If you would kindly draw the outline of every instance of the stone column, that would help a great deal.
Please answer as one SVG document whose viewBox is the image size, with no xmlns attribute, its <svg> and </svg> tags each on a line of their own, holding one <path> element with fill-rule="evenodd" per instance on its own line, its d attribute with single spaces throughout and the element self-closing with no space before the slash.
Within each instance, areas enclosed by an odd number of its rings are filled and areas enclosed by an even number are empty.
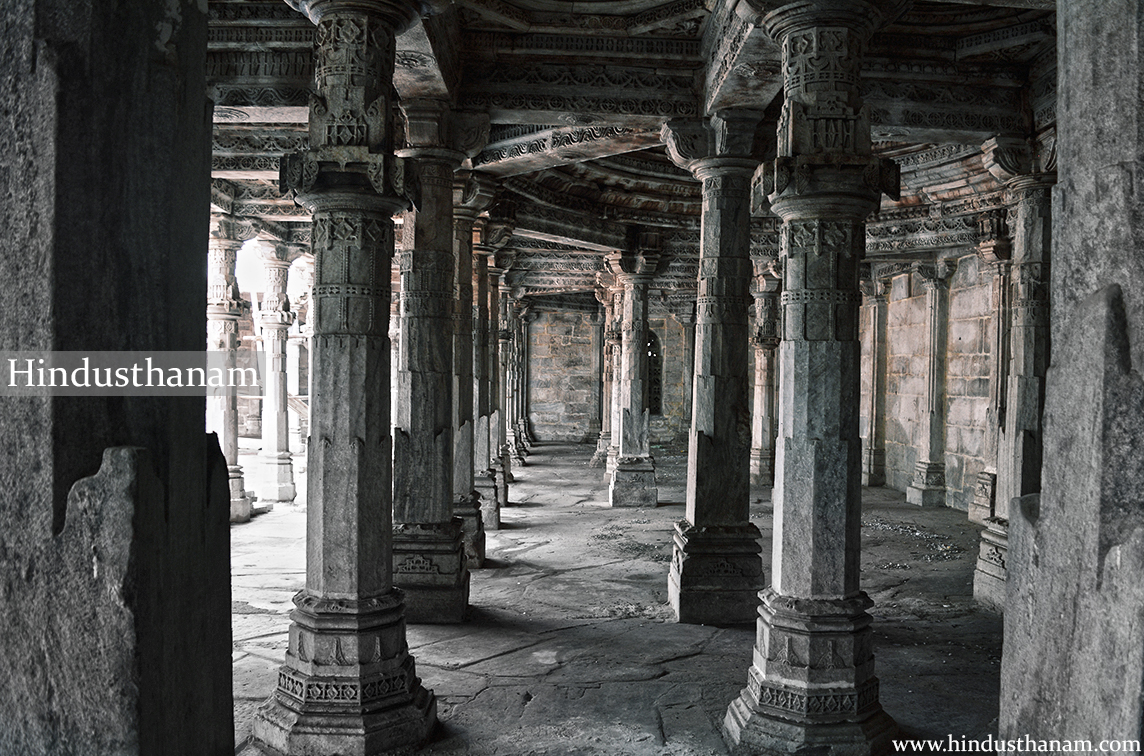
<svg viewBox="0 0 1144 756">
<path fill-rule="evenodd" d="M 617 446 L 617 460 L 609 484 L 609 505 L 615 507 L 655 507 L 659 498 L 655 482 L 655 468 L 649 445 L 649 414 L 645 406 L 647 363 L 647 338 L 648 288 L 661 258 L 652 234 L 641 234 L 640 246 L 636 251 L 608 254 L 607 263 L 623 290 L 621 357 L 618 376 L 613 379 L 619 386 L 613 430 Z"/>
<path fill-rule="evenodd" d="M 226 368 L 231 369 L 237 365 L 237 322 L 241 312 L 240 297 L 235 276 L 236 253 L 245 240 L 253 237 L 253 229 L 231 217 L 212 216 L 208 256 L 208 291 L 207 320 L 208 350 L 223 352 Z M 247 522 L 252 512 L 252 496 L 246 491 L 242 467 L 238 463 L 238 426 L 237 395 L 233 392 L 224 391 L 207 397 L 207 431 L 216 433 L 224 456 L 227 460 L 230 495 L 230 522 Z"/>
<path fill-rule="evenodd" d="M 879 280 L 862 280 L 861 286 L 864 302 L 868 309 L 868 319 L 870 338 L 870 369 L 869 378 L 870 392 L 868 402 L 865 408 L 867 419 L 867 434 L 863 442 L 862 461 L 862 486 L 885 486 L 885 406 L 888 359 L 886 334 L 888 313 L 886 291 L 886 282 Z"/>
<path fill-rule="evenodd" d="M 290 302 L 296 315 L 295 325 L 289 335 L 287 343 L 287 400 L 293 410 L 288 417 L 292 439 L 291 447 L 296 455 L 306 453 L 309 431 L 310 357 L 313 330 L 310 315 L 312 311 L 312 291 L 314 275 L 314 259 L 308 252 L 295 262 L 295 275 L 301 278 L 303 285 L 303 292 L 296 301 Z"/>
<path fill-rule="evenodd" d="M 525 411 L 524 391 L 526 390 L 524 378 L 524 362 L 526 358 L 526 345 L 528 330 L 525 318 L 527 314 L 527 306 L 521 298 L 513 297 L 510 290 L 507 317 L 507 321 L 510 338 L 506 376 L 508 383 L 506 391 L 507 406 L 506 415 L 506 427 L 508 451 L 512 463 L 524 467 L 528 453 L 523 427 L 528 422 L 523 418 Z"/>
<path fill-rule="evenodd" d="M 609 273 L 597 273 L 596 297 L 602 308 L 602 319 L 598 326 L 603 345 L 601 357 L 601 405 L 600 409 L 601 427 L 595 451 L 589 463 L 589 467 L 596 468 L 607 467 L 608 453 L 612 440 L 613 351 L 619 344 L 618 333 L 613 330 L 614 312 L 613 301 L 608 284 L 613 283 Z"/>
<path fill-rule="evenodd" d="M 263 335 L 264 350 L 266 355 L 266 374 L 264 394 L 262 402 L 262 460 L 269 470 L 270 485 L 260 498 L 269 512 L 275 503 L 288 503 L 295 499 L 296 494 L 289 440 L 289 425 L 287 395 L 287 361 L 286 348 L 289 328 L 296 318 L 286 294 L 290 264 L 298 252 L 287 244 L 262 243 L 259 250 L 263 260 L 266 289 L 258 316 Z"/>
<path fill-rule="evenodd" d="M 750 257 L 751 175 L 758 162 L 749 156 L 761 113 L 754 111 L 721 111 L 707 121 L 671 121 L 663 131 L 671 158 L 703 182 L 702 222 L 696 319 L 693 402 L 689 441 L 686 519 L 676 524 L 674 555 L 669 578 L 669 597 L 679 622 L 719 623 L 748 621 L 756 616 L 758 591 L 765 585 L 757 529 L 750 521 L 750 426 L 748 371 L 748 315 L 753 267 Z"/>
<path fill-rule="evenodd" d="M 983 446 L 984 469 L 977 476 L 973 498 L 969 505 L 968 519 L 984 526 L 987 519 L 993 516 L 997 489 L 999 436 L 1005 420 L 1006 390 L 1008 370 L 1010 318 L 1009 291 L 1011 247 L 1004 210 L 987 212 L 979 217 L 979 241 L 977 246 L 979 258 L 991 271 L 991 317 L 987 335 L 990 350 L 989 403 L 987 410 L 987 425 Z"/>
<path fill-rule="evenodd" d="M 889 750 L 896 726 L 880 705 L 874 667 L 869 599 L 860 587 L 861 443 L 859 435 L 860 346 L 858 341 L 859 265 L 865 250 L 865 218 L 878 204 L 882 191 L 897 197 L 898 169 L 893 162 L 871 156 L 868 110 L 860 97 L 861 52 L 875 28 L 900 10 L 902 3 L 857 0 L 843 4 L 813 0 L 784 6 L 756 20 L 782 48 L 785 100 L 779 125 L 777 158 L 757 172 L 774 213 L 782 219 L 780 246 L 783 269 L 783 335 L 779 350 L 780 417 L 777 449 L 771 584 L 762 593 L 756 646 L 746 688 L 728 709 L 723 730 L 733 753 L 878 753 Z"/>
<path fill-rule="evenodd" d="M 1041 422 L 1049 354 L 1049 274 L 1052 214 L 1051 190 L 1056 181 L 1055 154 L 1035 149 L 1022 140 L 996 138 L 984 143 L 985 165 L 995 177 L 1005 182 L 1012 219 L 1012 251 L 1010 295 L 1009 365 L 1006 378 L 1004 423 L 998 435 L 998 477 L 993 509 L 985 524 L 974 580 L 974 593 L 976 600 L 997 611 L 1004 610 L 1010 502 L 1015 498 L 1041 492 L 1043 435 Z"/>
<path fill-rule="evenodd" d="M 276 692 L 259 713 L 254 725 L 255 740 L 288 756 L 383 753 L 415 746 L 426 737 L 437 719 L 434 695 L 422 687 L 406 644 L 403 593 L 393 586 L 389 393 L 389 338 L 390 261 L 394 247 L 392 215 L 408 203 L 392 191 L 391 98 L 396 34 L 416 21 L 415 7 L 387 0 L 302 0 L 299 4 L 317 26 L 315 38 L 315 94 L 310 103 L 310 150 L 283 159 L 282 183 L 313 216 L 312 246 L 315 256 L 313 367 L 307 501 L 307 571 L 305 588 L 296 596 L 285 663 L 279 672 Z"/>
<path fill-rule="evenodd" d="M 498 253 L 496 257 L 497 266 L 490 266 L 490 304 L 496 297 L 497 320 L 491 325 L 496 325 L 497 352 L 495 361 L 497 381 L 497 409 L 494 426 L 496 437 L 493 463 L 498 473 L 498 495 L 500 506 L 507 506 L 507 484 L 513 482 L 512 465 L 512 451 L 509 432 L 509 422 L 511 391 L 511 378 L 510 374 L 512 333 L 510 323 L 512 309 L 509 290 L 503 283 L 506 273 L 512 262 L 511 255 Z"/>
<path fill-rule="evenodd" d="M 776 401 L 775 351 L 780 342 L 780 326 L 779 293 L 781 279 L 768 270 L 756 276 L 755 299 L 755 330 L 750 339 L 755 358 L 753 406 L 751 431 L 750 472 L 752 485 L 773 486 L 774 478 L 775 437 L 777 430 Z"/>
<path fill-rule="evenodd" d="M 466 556 L 471 567 L 482 567 L 485 556 L 485 538 L 480 494 L 477 490 L 474 472 L 475 437 L 474 390 L 480 384 L 475 375 L 478 370 L 483 374 L 483 364 L 479 367 L 474 359 L 473 300 L 473 225 L 478 215 L 492 200 L 494 185 L 488 179 L 464 170 L 454 178 L 453 195 L 454 308 L 453 359 L 453 404 L 454 460 L 453 481 L 454 511 L 462 518 Z M 480 257 L 484 263 L 487 280 L 487 259 Z M 485 427 L 485 443 L 487 456 L 487 427 Z M 487 457 L 481 468 L 486 469 Z M 484 409 L 487 423 L 487 405 Z"/>
<path fill-rule="evenodd" d="M 484 244 L 487 232 L 487 219 L 477 217 L 474 221 L 473 240 L 474 333 L 473 348 L 474 380 L 474 410 L 476 417 L 474 432 L 474 485 L 480 496 L 482 523 L 486 529 L 500 529 L 500 512 L 497 491 L 497 473 L 493 463 L 496 446 L 495 430 L 497 381 L 496 356 L 495 303 L 490 307 L 491 293 L 489 263 L 494 249 Z"/>
<path fill-rule="evenodd" d="M 611 279 L 613 284 L 609 290 L 612 302 L 613 319 L 609 325 L 605 338 L 612 345 L 611 356 L 611 369 L 612 377 L 610 406 L 611 410 L 611 435 L 607 452 L 605 480 L 610 482 L 617 465 L 619 457 L 619 435 L 622 424 L 621 388 L 622 362 L 622 341 L 623 287 L 617 283 L 613 275 Z"/>
<path fill-rule="evenodd" d="M 405 211 L 400 265 L 401 333 L 397 376 L 398 394 L 394 444 L 394 583 L 405 592 L 408 621 L 424 623 L 452 623 L 464 621 L 468 603 L 469 582 L 462 521 L 454 512 L 454 353 L 453 331 L 455 318 L 453 204 L 454 169 L 461 163 L 464 154 L 438 145 L 446 144 L 446 105 L 439 101 L 416 101 L 403 105 L 407 119 L 407 140 L 420 145 L 398 151 L 405 160 L 405 180 L 417 189 L 413 209 Z"/>
<path fill-rule="evenodd" d="M 936 265 L 914 265 L 914 272 L 922 278 L 926 293 L 927 328 L 926 347 L 927 358 L 925 403 L 920 425 L 920 443 L 913 478 L 906 492 L 908 502 L 920 506 L 942 506 L 945 502 L 945 387 L 948 316 L 948 279 L 952 270 L 942 261 Z"/>
<path fill-rule="evenodd" d="M 683 348 L 681 360 L 681 382 L 684 399 L 683 416 L 685 431 L 689 437 L 692 418 L 694 384 L 696 317 L 695 303 L 693 301 L 688 307 L 681 311 L 672 312 L 672 317 L 679 323 L 683 331 Z"/>
</svg>

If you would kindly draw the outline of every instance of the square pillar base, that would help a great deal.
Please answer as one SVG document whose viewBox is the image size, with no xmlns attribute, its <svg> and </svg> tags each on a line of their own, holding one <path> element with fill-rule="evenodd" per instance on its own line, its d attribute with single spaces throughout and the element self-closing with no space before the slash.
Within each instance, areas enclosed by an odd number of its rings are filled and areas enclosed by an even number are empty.
<svg viewBox="0 0 1144 756">
<path fill-rule="evenodd" d="M 992 516 L 994 511 L 997 479 L 996 472 L 979 472 L 976 479 L 973 499 L 969 504 L 968 519 L 972 522 L 985 525 L 988 518 Z"/>
<path fill-rule="evenodd" d="M 467 612 L 470 576 L 467 567 L 461 517 L 454 517 L 451 523 L 403 523 L 394 525 L 393 542 L 393 582 L 405 593 L 405 618 L 410 623 L 441 624 L 463 622 Z"/>
<path fill-rule="evenodd" d="M 230 497 L 230 523 L 242 523 L 247 522 L 251 519 L 253 507 L 253 498 L 245 489 L 245 485 L 241 467 L 237 466 L 228 466 Z"/>
<path fill-rule="evenodd" d="M 494 469 L 488 469 L 475 474 L 475 484 L 476 490 L 480 497 L 481 520 L 485 530 L 496 530 L 501 528 L 500 509 L 500 498 L 498 490 L 498 475 Z"/>
<path fill-rule="evenodd" d="M 945 487 L 944 464 L 923 461 L 916 464 L 913 480 L 906 492 L 907 502 L 918 506 L 929 507 L 945 506 Z"/>
<path fill-rule="evenodd" d="M 649 456 L 644 457 L 623 457 L 618 460 L 609 484 L 609 505 L 613 507 L 656 507 L 658 503 L 658 492 L 655 481 L 655 471 L 654 460 Z"/>
<path fill-rule="evenodd" d="M 263 490 L 263 494 L 259 498 L 260 504 L 258 510 L 266 512 L 272 511 L 275 503 L 289 503 L 295 500 L 297 492 L 294 480 L 292 457 L 289 452 L 264 456 L 262 460 L 269 471 L 268 477 L 270 481 L 269 487 Z"/>
<path fill-rule="evenodd" d="M 669 600 L 679 623 L 721 625 L 752 622 L 758 618 L 758 592 L 766 586 L 757 527 L 749 523 L 738 526 L 695 527 L 685 520 L 676 523 L 674 552 L 669 574 Z"/>
<path fill-rule="evenodd" d="M 791 721 L 754 708 L 741 696 L 730 705 L 723 723 L 723 734 L 732 756 L 777 756 L 791 754 L 815 754 L 819 756 L 875 756 L 892 752 L 892 739 L 897 733 L 897 726 L 891 717 L 879 708 L 876 712 L 859 721 L 816 722 L 810 723 Z"/>
<path fill-rule="evenodd" d="M 610 433 L 601 432 L 598 439 L 595 451 L 588 465 L 591 468 L 606 468 L 608 461 L 608 454 L 610 443 Z"/>
<path fill-rule="evenodd" d="M 482 514 L 480 494 L 475 490 L 468 496 L 454 501 L 454 514 L 462 519 L 463 540 L 465 552 L 469 568 L 480 568 L 483 564 L 485 559 L 486 543 Z"/>
<path fill-rule="evenodd" d="M 1006 599 L 1006 588 L 1007 572 L 1006 568 L 1008 537 L 1008 520 L 991 517 L 986 520 L 986 529 L 981 534 L 980 548 L 974 575 L 973 590 L 975 600 L 985 608 L 998 613 L 1003 613 Z"/>
<path fill-rule="evenodd" d="M 754 486 L 761 486 L 772 487 L 774 483 L 774 463 L 773 450 L 752 448 L 750 455 L 750 484 Z"/>
<path fill-rule="evenodd" d="M 872 449 L 864 446 L 862 464 L 862 486 L 869 487 L 884 486 L 886 481 L 885 470 L 884 451 L 880 449 Z"/>
</svg>

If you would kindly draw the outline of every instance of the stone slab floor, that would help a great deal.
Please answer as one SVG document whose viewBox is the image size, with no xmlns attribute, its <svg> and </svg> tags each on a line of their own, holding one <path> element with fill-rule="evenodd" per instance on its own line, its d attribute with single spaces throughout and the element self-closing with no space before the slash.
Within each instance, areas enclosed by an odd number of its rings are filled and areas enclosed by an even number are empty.
<svg viewBox="0 0 1144 756">
<path fill-rule="evenodd" d="M 418 754 L 661 756 L 727 754 L 719 733 L 725 708 L 745 683 L 755 632 L 753 625 L 721 627 L 674 624 L 666 593 L 673 523 L 684 516 L 685 448 L 656 448 L 660 505 L 654 509 L 610 509 L 600 470 L 587 468 L 591 446 L 540 443 L 516 476 L 502 530 L 488 532 L 488 562 L 472 576 L 470 621 L 454 626 L 410 625 L 407 637 L 421 677 L 438 697 L 441 726 Z M 960 511 L 907 506 L 903 494 L 885 489 L 865 489 L 863 523 L 863 586 L 874 600 L 876 654 L 883 706 L 900 724 L 903 737 L 955 738 L 996 734 L 1002 620 L 975 607 L 971 587 L 978 531 Z M 284 652 L 291 596 L 304 585 L 304 495 L 299 501 L 232 528 L 233 617 L 236 742 L 240 750 L 249 738 L 254 710 L 271 693 Z M 768 488 L 753 491 L 752 518 L 763 533 L 763 553 L 769 556 L 772 514 Z M 257 490 L 257 459 L 244 443 L 249 486 Z"/>
</svg>

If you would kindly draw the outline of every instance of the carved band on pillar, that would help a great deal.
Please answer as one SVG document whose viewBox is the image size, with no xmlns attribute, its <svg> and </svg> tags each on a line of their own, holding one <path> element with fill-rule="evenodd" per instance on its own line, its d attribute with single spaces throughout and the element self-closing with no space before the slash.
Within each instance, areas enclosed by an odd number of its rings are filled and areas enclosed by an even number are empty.
<svg viewBox="0 0 1144 756">
<path fill-rule="evenodd" d="M 236 368 L 238 343 L 238 323 L 242 305 L 235 275 L 237 251 L 245 241 L 254 237 L 254 230 L 250 224 L 229 216 L 212 216 L 208 255 L 208 295 L 207 312 L 208 350 L 224 352 L 226 368 Z M 232 392 L 224 392 L 207 398 L 207 430 L 218 434 L 221 449 L 227 461 L 230 493 L 230 522 L 244 522 L 250 519 L 252 512 L 252 494 L 246 490 L 242 468 L 238 463 L 238 428 L 237 395 Z"/>
<path fill-rule="evenodd" d="M 646 404 L 648 287 L 661 260 L 658 235 L 651 233 L 642 233 L 634 251 L 610 253 L 605 260 L 617 281 L 623 288 L 621 356 L 618 375 L 612 380 L 620 386 L 612 430 L 617 449 L 617 460 L 609 482 L 609 505 L 615 507 L 655 507 L 659 498 L 655 482 L 655 464 L 650 452 L 650 417 Z"/>
<path fill-rule="evenodd" d="M 821 752 L 861 754 L 888 750 L 896 726 L 880 705 L 874 667 L 869 597 L 860 588 L 861 445 L 860 433 L 859 265 L 865 253 L 865 217 L 876 208 L 883 191 L 897 198 L 898 166 L 871 153 L 868 107 L 861 100 L 860 74 L 863 49 L 876 27 L 895 17 L 905 4 L 899 0 L 838 2 L 807 0 L 787 5 L 754 19 L 782 49 L 785 96 L 778 131 L 777 158 L 755 174 L 781 221 L 780 249 L 783 265 L 783 335 L 779 350 L 780 411 L 774 496 L 775 519 L 771 584 L 762 593 L 754 659 L 744 691 L 725 714 L 724 732 L 734 754 Z"/>
<path fill-rule="evenodd" d="M 694 354 L 693 395 L 689 441 L 686 518 L 676 525 L 674 554 L 669 576 L 669 597 L 679 622 L 718 623 L 750 621 L 757 612 L 757 593 L 765 585 L 757 528 L 749 521 L 751 448 L 748 372 L 750 285 L 754 270 L 750 255 L 751 177 L 759 162 L 751 156 L 754 136 L 763 114 L 756 111 L 724 110 L 706 120 L 670 121 L 662 132 L 672 160 L 701 179 L 703 195 Z"/>
<path fill-rule="evenodd" d="M 996 451 L 996 486 L 991 510 L 985 520 L 974 579 L 974 596 L 982 604 L 999 612 L 1004 609 L 1010 502 L 1015 498 L 1040 492 L 1043 443 L 1041 418 L 1045 392 L 1045 379 L 1049 358 L 1049 275 L 1052 215 L 1051 189 L 1055 182 L 1055 135 L 1050 133 L 1033 142 L 1008 138 L 993 138 L 983 145 L 986 169 L 1006 186 L 1012 257 L 1008 272 L 1007 291 L 1006 323 L 998 329 L 1007 334 L 1008 360 L 998 388 L 1004 398 L 1004 412 L 998 425 Z"/>
<path fill-rule="evenodd" d="M 397 153 L 405 160 L 405 184 L 414 187 L 413 206 L 403 218 L 403 242 L 399 260 L 401 287 L 401 337 L 397 375 L 398 397 L 394 429 L 394 583 L 405 591 L 408 620 L 412 622 L 447 623 L 463 621 L 467 611 L 470 577 L 467 563 L 463 518 L 455 515 L 454 379 L 455 271 L 453 215 L 454 171 L 464 159 L 464 154 L 451 148 L 448 104 L 436 100 L 404 102 L 408 146 Z M 471 467 L 467 495 L 471 497 Z"/>
<path fill-rule="evenodd" d="M 270 486 L 260 498 L 268 512 L 275 502 L 292 502 L 296 496 L 290 448 L 287 385 L 287 348 L 288 332 L 296 317 L 286 293 L 291 262 L 301 253 L 299 249 L 286 244 L 265 242 L 260 245 L 266 287 L 261 309 L 258 314 L 267 362 L 264 396 L 262 402 L 262 461 L 269 468 Z"/>
<path fill-rule="evenodd" d="M 385 753 L 414 746 L 426 737 L 436 721 L 436 699 L 421 684 L 406 643 L 403 593 L 393 587 L 389 346 L 390 262 L 394 248 L 392 214 L 408 205 L 392 188 L 391 92 L 395 59 L 395 35 L 417 20 L 414 5 L 386 0 L 300 0 L 295 4 L 315 22 L 315 93 L 311 100 L 309 150 L 282 159 L 282 183 L 312 215 L 312 244 L 315 257 L 313 364 L 307 503 L 307 571 L 305 588 L 295 596 L 285 664 L 280 668 L 276 693 L 260 710 L 254 725 L 255 740 L 287 756 Z"/>
</svg>

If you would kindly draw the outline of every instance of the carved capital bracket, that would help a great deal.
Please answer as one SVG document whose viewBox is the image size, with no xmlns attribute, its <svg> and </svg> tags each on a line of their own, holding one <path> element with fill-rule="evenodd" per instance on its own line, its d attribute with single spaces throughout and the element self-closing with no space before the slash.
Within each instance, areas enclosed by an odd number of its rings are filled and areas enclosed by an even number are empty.
<svg viewBox="0 0 1144 756">
<path fill-rule="evenodd" d="M 914 263 L 912 271 L 922 278 L 924 286 L 928 289 L 945 288 L 954 271 L 954 267 L 948 260 L 939 260 L 933 263 Z"/>
<path fill-rule="evenodd" d="M 708 119 L 674 119 L 666 122 L 661 131 L 661 137 L 673 162 L 683 169 L 694 172 L 699 163 L 714 158 L 728 158 L 751 159 L 755 136 L 763 115 L 761 111 L 736 109 L 725 109 L 717 112 Z"/>
</svg>

